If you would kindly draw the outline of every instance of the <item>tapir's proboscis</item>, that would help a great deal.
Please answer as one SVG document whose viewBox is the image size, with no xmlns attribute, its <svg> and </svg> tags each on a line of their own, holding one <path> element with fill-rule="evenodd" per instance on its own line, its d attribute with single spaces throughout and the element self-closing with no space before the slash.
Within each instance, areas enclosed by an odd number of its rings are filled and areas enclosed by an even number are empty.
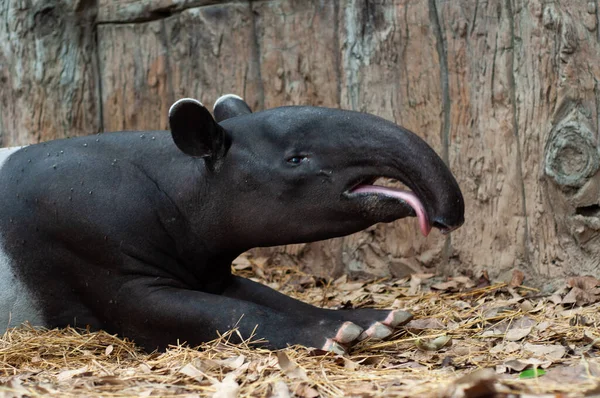
<svg viewBox="0 0 600 398">
<path fill-rule="evenodd" d="M 0 149 L 0 323 L 9 328 L 25 322 L 47 328 L 74 326 L 102 330 L 130 338 L 150 352 L 181 341 L 195 347 L 235 327 L 244 338 L 264 339 L 266 347 L 276 349 L 297 344 L 343 353 L 356 342 L 366 339 L 383 339 L 411 319 L 410 313 L 400 310 L 355 309 L 337 310 L 319 308 L 291 298 L 258 283 L 231 274 L 231 262 L 250 248 L 317 241 L 347 235 L 377 224 L 416 215 L 422 233 L 427 235 L 432 227 L 448 233 L 464 222 L 464 201 L 457 182 L 441 158 L 418 136 L 391 122 L 367 113 L 308 106 L 281 107 L 253 113 L 243 99 L 232 94 L 218 98 L 212 115 L 199 101 L 185 98 L 174 103 L 169 112 L 170 131 L 119 132 L 51 141 L 24 147 Z M 379 177 L 401 181 L 410 191 L 376 185 Z"/>
</svg>

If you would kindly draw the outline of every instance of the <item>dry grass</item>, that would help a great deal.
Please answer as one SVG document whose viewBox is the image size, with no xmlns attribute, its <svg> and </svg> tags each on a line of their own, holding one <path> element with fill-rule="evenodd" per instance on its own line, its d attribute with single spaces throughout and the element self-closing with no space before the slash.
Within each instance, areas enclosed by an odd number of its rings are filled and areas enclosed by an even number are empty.
<svg viewBox="0 0 600 398">
<path fill-rule="evenodd" d="M 571 282 L 572 287 L 542 298 L 537 291 L 522 286 L 510 287 L 505 284 L 489 285 L 482 279 L 478 288 L 467 277 L 436 284 L 435 278 L 414 276 L 412 280 L 355 282 L 344 279 L 326 282 L 290 269 L 278 268 L 268 271 L 258 262 L 242 262 L 236 265 L 238 273 L 255 279 L 311 303 L 332 307 L 367 306 L 410 309 L 416 316 L 408 328 L 399 332 L 388 341 L 363 343 L 352 350 L 351 355 L 343 357 L 298 347 L 275 352 L 249 347 L 249 343 L 236 345 L 227 342 L 233 331 L 195 350 L 178 345 L 163 353 L 144 354 L 130 342 L 102 332 L 92 333 L 73 329 L 41 331 L 26 327 L 8 331 L 0 341 L 0 397 L 25 396 L 93 396 L 112 397 L 135 396 L 274 396 L 278 397 L 355 396 L 468 397 L 499 396 L 549 396 L 576 397 L 597 394 L 600 371 L 597 347 L 600 336 L 598 328 L 600 317 L 592 280 Z M 534 367 L 548 372 L 540 378 L 520 379 L 521 370 Z M 430 341 L 440 336 L 450 336 L 450 343 L 440 348 Z"/>
</svg>

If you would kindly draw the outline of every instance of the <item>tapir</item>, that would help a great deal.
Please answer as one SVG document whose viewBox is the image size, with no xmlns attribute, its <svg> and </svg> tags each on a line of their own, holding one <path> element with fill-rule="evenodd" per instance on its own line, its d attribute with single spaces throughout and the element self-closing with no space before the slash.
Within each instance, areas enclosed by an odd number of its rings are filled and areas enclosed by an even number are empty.
<svg viewBox="0 0 600 398">
<path fill-rule="evenodd" d="M 197 100 L 185 98 L 174 103 L 168 113 L 170 131 L 117 132 L 52 141 L 0 151 L 0 322 L 6 328 L 26 322 L 40 327 L 88 327 L 130 338 L 149 352 L 178 342 L 198 346 L 237 326 L 241 336 L 262 339 L 266 348 L 277 349 L 296 344 L 342 353 L 360 340 L 385 338 L 411 318 L 410 313 L 400 310 L 357 309 L 337 310 L 319 308 L 291 298 L 258 283 L 231 274 L 231 262 L 250 248 L 318 241 L 348 235 L 373 225 L 416 216 L 422 233 L 427 235 L 432 227 L 448 233 L 464 222 L 464 200 L 454 176 L 436 152 L 417 135 L 387 120 L 367 113 L 310 106 L 287 106 L 255 112 L 237 95 L 225 95 L 217 100 L 212 113 Z M 374 185 L 379 176 L 400 180 L 410 191 Z"/>
</svg>

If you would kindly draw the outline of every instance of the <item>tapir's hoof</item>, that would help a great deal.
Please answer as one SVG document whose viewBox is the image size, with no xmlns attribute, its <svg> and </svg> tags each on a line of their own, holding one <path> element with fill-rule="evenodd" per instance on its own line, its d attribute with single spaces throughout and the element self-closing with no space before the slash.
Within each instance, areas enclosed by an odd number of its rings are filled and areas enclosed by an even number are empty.
<svg viewBox="0 0 600 398">
<path fill-rule="evenodd" d="M 327 339 L 327 341 L 323 347 L 322 350 L 327 351 L 340 355 L 345 355 L 347 352 L 345 348 L 343 346 L 332 339 Z"/>
<path fill-rule="evenodd" d="M 361 327 L 351 322 L 345 322 L 340 328 L 337 333 L 334 339 L 336 341 L 343 344 L 348 344 L 354 341 L 359 337 L 363 330 Z"/>
<path fill-rule="evenodd" d="M 413 316 L 411 313 L 401 310 L 392 310 L 386 318 L 382 323 L 393 328 L 395 328 L 404 325 L 412 320 Z"/>
<path fill-rule="evenodd" d="M 328 351 L 341 355 L 343 355 L 347 353 L 346 347 L 352 345 L 353 342 L 356 342 L 363 332 L 363 329 L 359 326 L 351 322 L 344 322 L 342 326 L 339 329 L 334 338 L 328 338 L 322 349 Z"/>
<path fill-rule="evenodd" d="M 359 340 L 362 341 L 366 339 L 377 340 L 382 340 L 388 337 L 393 333 L 394 329 L 407 323 L 413 318 L 412 314 L 401 310 L 392 310 L 382 322 L 375 322 L 359 336 Z"/>
<path fill-rule="evenodd" d="M 359 340 L 362 341 L 366 339 L 380 340 L 384 339 L 389 336 L 393 333 L 393 329 L 379 322 L 376 322 L 372 325 L 359 336 Z"/>
</svg>

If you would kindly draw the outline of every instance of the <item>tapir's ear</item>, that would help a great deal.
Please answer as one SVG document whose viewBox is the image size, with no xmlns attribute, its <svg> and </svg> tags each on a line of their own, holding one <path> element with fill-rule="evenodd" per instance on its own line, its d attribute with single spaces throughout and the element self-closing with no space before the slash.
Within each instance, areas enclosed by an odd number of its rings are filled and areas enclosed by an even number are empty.
<svg viewBox="0 0 600 398">
<path fill-rule="evenodd" d="M 210 113 L 201 102 L 190 98 L 183 98 L 174 103 L 169 110 L 169 123 L 173 139 L 178 148 L 189 156 L 209 158 L 213 160 L 224 152 L 225 138 L 225 132 L 223 128 L 217 124 Z"/>
<path fill-rule="evenodd" d="M 217 99 L 215 103 L 213 108 L 213 112 L 218 123 L 219 122 L 234 117 L 238 116 L 252 113 L 252 111 L 248 104 L 240 97 L 236 95 L 232 94 L 226 94 Z"/>
</svg>

